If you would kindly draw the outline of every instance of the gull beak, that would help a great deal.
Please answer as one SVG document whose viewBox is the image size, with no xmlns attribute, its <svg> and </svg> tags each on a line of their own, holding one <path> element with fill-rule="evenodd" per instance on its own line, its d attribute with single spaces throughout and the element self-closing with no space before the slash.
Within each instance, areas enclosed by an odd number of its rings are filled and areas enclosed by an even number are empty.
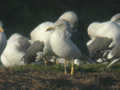
<svg viewBox="0 0 120 90">
<path fill-rule="evenodd" d="M 2 27 L 0 27 L 0 32 L 4 32 L 4 31 Z"/>
<path fill-rule="evenodd" d="M 51 31 L 56 29 L 53 27 L 49 27 L 45 30 L 47 31 Z"/>
</svg>

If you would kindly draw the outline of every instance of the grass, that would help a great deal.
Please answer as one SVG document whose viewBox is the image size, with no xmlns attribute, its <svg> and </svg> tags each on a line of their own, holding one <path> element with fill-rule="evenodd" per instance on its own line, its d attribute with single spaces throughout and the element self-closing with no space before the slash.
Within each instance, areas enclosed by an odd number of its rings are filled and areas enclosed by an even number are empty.
<svg viewBox="0 0 120 90">
<path fill-rule="evenodd" d="M 98 72 L 111 71 L 120 72 L 120 64 L 113 65 L 111 68 L 107 69 L 106 70 L 106 65 L 104 64 L 84 64 L 79 66 L 75 65 L 74 65 L 76 73 L 77 72 Z M 23 70 L 28 69 L 40 71 L 45 71 L 60 72 L 64 72 L 64 66 L 60 64 L 54 65 L 43 65 L 29 64 L 30 65 L 20 66 L 15 66 L 10 69 L 12 69 L 16 71 L 25 71 Z M 68 65 L 67 70 L 70 71 L 71 67 L 71 65 Z"/>
<path fill-rule="evenodd" d="M 49 66 L 41 65 L 33 65 L 17 66 L 9 68 L 1 68 L 0 71 L 0 89 L 3 90 L 107 90 L 105 89 L 112 90 L 119 90 L 120 88 L 120 76 L 119 78 L 120 72 L 120 64 L 117 64 L 112 67 L 108 70 L 104 69 L 106 68 L 106 65 L 102 64 L 83 64 L 85 65 L 77 66 L 75 64 L 75 72 L 74 76 L 70 76 L 69 74 L 65 76 L 63 72 L 64 72 L 64 68 L 63 65 L 47 65 Z M 67 69 L 70 73 L 70 64 L 67 68 Z"/>
</svg>

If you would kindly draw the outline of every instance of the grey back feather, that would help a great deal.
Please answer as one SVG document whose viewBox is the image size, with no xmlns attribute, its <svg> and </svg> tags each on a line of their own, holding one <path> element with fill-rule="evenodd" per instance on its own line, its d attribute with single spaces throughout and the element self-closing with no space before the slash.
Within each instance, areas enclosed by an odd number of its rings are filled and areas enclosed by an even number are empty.
<svg viewBox="0 0 120 90">
<path fill-rule="evenodd" d="M 26 51 L 25 55 L 23 56 L 22 61 L 23 59 L 26 64 L 30 64 L 30 63 L 35 61 L 36 53 L 40 51 L 43 51 L 44 45 L 43 43 L 39 41 L 35 41 Z"/>
</svg>

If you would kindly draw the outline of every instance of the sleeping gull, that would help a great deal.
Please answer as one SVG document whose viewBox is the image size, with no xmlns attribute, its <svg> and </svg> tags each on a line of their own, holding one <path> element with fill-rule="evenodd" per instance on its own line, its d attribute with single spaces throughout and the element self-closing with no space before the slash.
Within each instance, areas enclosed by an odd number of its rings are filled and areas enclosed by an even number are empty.
<svg viewBox="0 0 120 90">
<path fill-rule="evenodd" d="M 10 38 L 7 40 L 7 44 L 1 56 L 1 61 L 4 67 L 5 66 L 6 67 L 18 65 L 24 65 L 24 61 L 21 61 L 21 59 L 24 55 L 26 50 L 30 45 L 29 40 L 25 37 L 17 33 L 13 34 L 12 34 Z"/>
</svg>

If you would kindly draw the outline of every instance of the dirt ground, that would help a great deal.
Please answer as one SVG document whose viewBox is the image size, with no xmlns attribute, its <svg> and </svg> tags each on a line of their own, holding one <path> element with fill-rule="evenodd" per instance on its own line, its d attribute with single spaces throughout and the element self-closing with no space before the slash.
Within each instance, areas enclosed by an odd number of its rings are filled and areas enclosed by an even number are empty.
<svg viewBox="0 0 120 90">
<path fill-rule="evenodd" d="M 63 71 L 58 72 L 56 71 L 48 71 L 28 68 L 26 68 L 22 70 L 14 70 L 11 68 L 0 68 L 0 90 L 120 90 L 120 72 L 113 72 L 109 71 L 105 72 L 106 71 L 100 72 L 76 72 L 74 76 L 70 76 L 69 74 L 65 76 L 63 72 Z"/>
</svg>

